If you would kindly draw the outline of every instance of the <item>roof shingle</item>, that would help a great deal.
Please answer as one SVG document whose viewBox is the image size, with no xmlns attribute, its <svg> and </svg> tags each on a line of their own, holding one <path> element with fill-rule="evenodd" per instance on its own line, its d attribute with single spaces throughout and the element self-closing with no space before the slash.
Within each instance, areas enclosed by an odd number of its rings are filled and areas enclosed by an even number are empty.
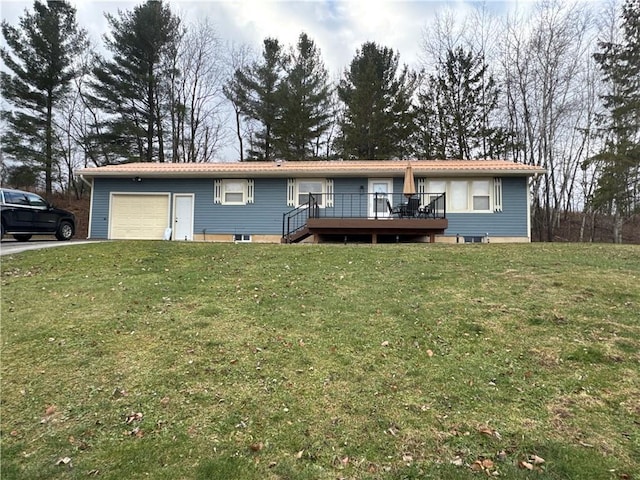
<svg viewBox="0 0 640 480">
<path fill-rule="evenodd" d="M 545 173 L 545 168 L 500 160 L 430 160 L 366 161 L 357 161 L 309 161 L 202 163 L 128 163 L 99 167 L 85 168 L 77 171 L 76 175 L 88 178 L 101 177 L 128 177 L 132 176 L 161 178 L 162 177 L 241 177 L 250 176 L 254 177 L 331 176 L 401 176 L 409 162 L 416 176 L 426 176 L 439 177 L 452 175 L 457 176 L 497 175 L 504 176 L 530 176 Z"/>
</svg>

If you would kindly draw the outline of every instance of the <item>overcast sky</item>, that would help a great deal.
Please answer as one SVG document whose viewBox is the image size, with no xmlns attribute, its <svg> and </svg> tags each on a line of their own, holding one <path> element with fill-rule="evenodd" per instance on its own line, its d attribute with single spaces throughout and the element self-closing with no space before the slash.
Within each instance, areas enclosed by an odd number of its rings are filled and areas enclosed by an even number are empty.
<svg viewBox="0 0 640 480">
<path fill-rule="evenodd" d="M 258 53 L 265 37 L 277 37 L 284 45 L 293 45 L 302 31 L 306 32 L 318 45 L 332 77 L 339 76 L 354 56 L 357 48 L 367 41 L 374 41 L 381 45 L 389 47 L 400 53 L 401 62 L 413 67 L 417 66 L 423 32 L 437 13 L 447 10 L 454 12 L 456 18 L 460 18 L 482 2 L 471 0 L 364 0 L 335 1 L 331 0 L 282 1 L 264 0 L 230 1 L 210 1 L 170 0 L 172 9 L 183 14 L 187 22 L 207 17 L 215 26 L 222 40 L 251 45 Z M 116 14 L 118 10 L 130 10 L 142 1 L 71 0 L 72 4 L 76 6 L 79 25 L 87 30 L 96 44 L 101 44 L 101 35 L 109 29 L 103 13 Z M 31 11 L 34 2 L 18 0 L 1 0 L 2 19 L 14 25 L 27 7 Z M 499 13 L 528 4 L 528 0 L 488 0 L 484 4 L 490 9 Z"/>
</svg>

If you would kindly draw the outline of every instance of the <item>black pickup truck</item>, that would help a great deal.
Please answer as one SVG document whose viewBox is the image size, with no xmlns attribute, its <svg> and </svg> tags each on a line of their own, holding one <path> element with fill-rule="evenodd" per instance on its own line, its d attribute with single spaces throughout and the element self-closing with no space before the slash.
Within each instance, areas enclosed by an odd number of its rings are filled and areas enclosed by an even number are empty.
<svg viewBox="0 0 640 480">
<path fill-rule="evenodd" d="M 54 235 L 59 240 L 68 240 L 72 238 L 75 232 L 75 216 L 70 212 L 56 208 L 38 195 L 25 191 L 1 188 L 0 193 L 1 227 L 1 235 L 12 235 L 17 241 L 27 241 L 34 235 Z"/>
</svg>

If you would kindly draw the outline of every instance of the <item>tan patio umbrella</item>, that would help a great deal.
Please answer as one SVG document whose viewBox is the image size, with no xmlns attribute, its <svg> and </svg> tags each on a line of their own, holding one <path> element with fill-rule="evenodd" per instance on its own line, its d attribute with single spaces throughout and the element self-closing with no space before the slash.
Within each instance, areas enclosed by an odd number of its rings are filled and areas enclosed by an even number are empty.
<svg viewBox="0 0 640 480">
<path fill-rule="evenodd" d="M 412 168 L 411 163 L 408 163 L 405 171 L 404 180 L 403 193 L 405 197 L 409 198 L 416 194 L 415 182 Z"/>
</svg>

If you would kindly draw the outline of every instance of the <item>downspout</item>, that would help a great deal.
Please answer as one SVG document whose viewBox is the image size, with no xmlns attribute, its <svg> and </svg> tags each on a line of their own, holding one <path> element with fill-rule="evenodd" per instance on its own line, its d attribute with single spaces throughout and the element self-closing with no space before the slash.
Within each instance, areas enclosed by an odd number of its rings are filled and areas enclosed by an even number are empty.
<svg viewBox="0 0 640 480">
<path fill-rule="evenodd" d="M 91 231 L 93 212 L 93 202 L 94 198 L 93 194 L 94 192 L 93 183 L 93 178 L 90 183 L 83 175 L 79 175 L 79 178 L 89 187 L 91 192 L 90 203 L 90 209 L 89 213 L 88 224 L 87 239 L 91 239 Z"/>
<path fill-rule="evenodd" d="M 528 242 L 531 243 L 531 204 L 532 198 L 531 191 L 531 187 L 527 179 L 526 192 L 527 217 L 527 226 Z M 534 180 L 537 178 L 537 174 L 534 174 L 533 178 Z"/>
<path fill-rule="evenodd" d="M 83 175 L 79 175 L 79 178 L 89 187 L 93 190 L 93 185 L 89 181 L 85 179 Z"/>
</svg>

